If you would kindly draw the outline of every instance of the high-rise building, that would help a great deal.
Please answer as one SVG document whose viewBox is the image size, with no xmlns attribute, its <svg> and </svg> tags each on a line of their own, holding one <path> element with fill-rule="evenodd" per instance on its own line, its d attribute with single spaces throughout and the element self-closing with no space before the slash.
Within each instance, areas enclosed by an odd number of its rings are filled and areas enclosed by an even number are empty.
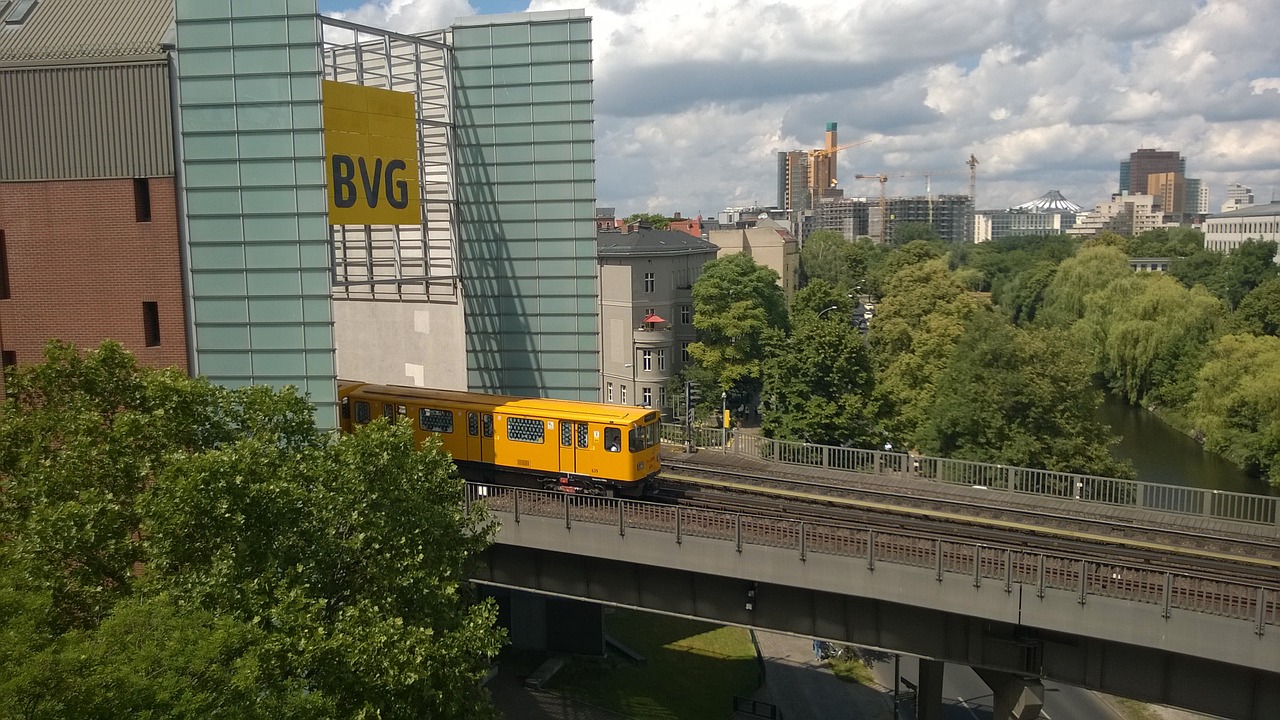
<svg viewBox="0 0 1280 720">
<path fill-rule="evenodd" d="M 1131 154 L 1128 161 L 1121 163 L 1121 183 L 1118 192 L 1134 195 L 1148 194 L 1148 176 L 1152 174 L 1172 172 L 1185 176 L 1186 162 L 1177 151 L 1162 151 L 1154 149 L 1141 148 Z"/>
<path fill-rule="evenodd" d="M 1244 208 L 1254 205 L 1256 201 L 1252 189 L 1239 183 L 1232 183 L 1228 185 L 1226 193 L 1226 199 L 1221 208 L 1221 212 L 1225 213 Z"/>
<path fill-rule="evenodd" d="M 1075 225 L 1076 217 L 1084 208 L 1066 199 L 1058 190 L 1053 190 L 1032 201 L 1004 210 L 986 210 L 977 212 L 976 242 L 984 242 L 1012 236 L 1039 236 L 1064 234 Z"/>
<path fill-rule="evenodd" d="M 778 200 L 776 207 L 791 211 L 800 211 L 811 207 L 811 200 L 809 196 L 809 154 L 803 151 L 781 151 L 777 153 Z"/>
</svg>

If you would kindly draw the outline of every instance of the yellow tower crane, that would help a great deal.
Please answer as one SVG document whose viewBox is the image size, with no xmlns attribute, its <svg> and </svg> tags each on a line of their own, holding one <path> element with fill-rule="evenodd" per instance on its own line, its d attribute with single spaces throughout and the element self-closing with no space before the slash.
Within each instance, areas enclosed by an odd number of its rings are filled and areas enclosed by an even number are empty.
<svg viewBox="0 0 1280 720">
<path fill-rule="evenodd" d="M 929 223 L 933 224 L 933 203 L 931 187 L 931 178 L 935 176 L 959 174 L 965 171 L 914 171 L 886 174 L 857 174 L 854 179 L 879 180 L 880 189 L 879 199 L 880 217 L 879 244 L 885 244 L 888 220 L 887 213 L 886 184 L 889 178 L 899 178 L 924 177 L 926 181 L 926 194 L 929 204 Z"/>
<path fill-rule="evenodd" d="M 854 179 L 865 180 L 879 180 L 879 199 L 880 221 L 879 244 L 883 245 L 886 241 L 886 235 L 887 219 L 885 187 L 889 176 L 882 174 L 857 174 Z"/>
<path fill-rule="evenodd" d="M 827 190 L 834 187 L 838 184 L 837 171 L 837 153 L 846 150 L 872 142 L 873 137 L 833 147 L 808 150 L 808 161 L 809 187 L 812 203 L 816 205 L 819 198 L 825 196 Z"/>
</svg>

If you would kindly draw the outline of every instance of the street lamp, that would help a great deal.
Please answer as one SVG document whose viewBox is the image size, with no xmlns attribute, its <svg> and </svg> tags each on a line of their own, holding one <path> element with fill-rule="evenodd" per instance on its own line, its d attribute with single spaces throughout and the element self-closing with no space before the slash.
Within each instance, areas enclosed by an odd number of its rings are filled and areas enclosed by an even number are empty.
<svg viewBox="0 0 1280 720">
<path fill-rule="evenodd" d="M 818 313 L 817 318 L 820 320 L 824 314 L 832 310 L 838 309 L 839 305 L 834 304 L 824 309 Z"/>
</svg>

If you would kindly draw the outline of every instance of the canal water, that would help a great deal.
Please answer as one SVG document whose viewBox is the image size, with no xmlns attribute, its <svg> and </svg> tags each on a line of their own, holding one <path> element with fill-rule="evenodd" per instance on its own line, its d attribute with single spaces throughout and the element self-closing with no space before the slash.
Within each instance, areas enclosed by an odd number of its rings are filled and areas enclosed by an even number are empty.
<svg viewBox="0 0 1280 720">
<path fill-rule="evenodd" d="M 1129 405 L 1104 393 L 1105 400 L 1099 409 L 1099 419 L 1111 427 L 1113 433 L 1123 438 L 1112 450 L 1113 456 L 1133 463 L 1139 481 L 1265 495 L 1280 495 L 1280 491 L 1272 489 L 1264 480 L 1252 477 L 1223 457 L 1207 451 L 1195 440 L 1171 427 L 1150 411 Z"/>
</svg>

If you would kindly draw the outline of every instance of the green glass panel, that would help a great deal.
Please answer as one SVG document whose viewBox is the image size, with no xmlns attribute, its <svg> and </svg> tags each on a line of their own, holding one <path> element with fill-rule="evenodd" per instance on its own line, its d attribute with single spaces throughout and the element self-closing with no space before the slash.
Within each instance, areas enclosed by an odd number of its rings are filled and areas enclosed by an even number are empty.
<svg viewBox="0 0 1280 720">
<path fill-rule="evenodd" d="M 287 13 L 288 9 L 286 0 L 252 0 L 248 1 L 240 0 L 233 0 L 232 7 L 234 17 L 249 17 L 269 15 L 282 15 Z"/>
<path fill-rule="evenodd" d="M 233 62 L 232 51 L 228 49 L 199 49 L 195 50 L 180 50 L 178 56 L 182 76 L 185 80 L 192 77 L 214 75 L 224 75 L 232 72 Z"/>
<path fill-rule="evenodd" d="M 201 324 L 196 327 L 196 340 L 197 346 L 204 349 L 217 348 L 243 349 L 247 350 L 249 346 L 249 336 L 248 327 L 243 325 L 221 325 Z"/>
<path fill-rule="evenodd" d="M 303 320 L 309 323 L 327 323 L 332 321 L 332 300 L 327 296 L 323 297 L 316 297 L 304 298 L 302 302 L 303 316 Z"/>
<path fill-rule="evenodd" d="M 575 142 L 570 144 L 572 145 L 572 160 L 592 160 L 594 156 L 592 144 L 584 142 Z"/>
<path fill-rule="evenodd" d="M 300 158 L 294 162 L 295 173 L 300 185 L 316 185 L 323 186 L 326 181 L 325 166 L 322 158 Z"/>
<path fill-rule="evenodd" d="M 589 142 L 594 139 L 594 124 L 586 122 L 575 122 L 572 126 L 572 139 L 576 141 L 582 141 Z"/>
<path fill-rule="evenodd" d="M 236 101 L 243 102 L 279 101 L 290 99 L 290 77 L 281 75 L 257 75 L 253 76 L 243 76 L 235 78 Z"/>
<path fill-rule="evenodd" d="M 532 82 L 538 83 L 555 82 L 565 82 L 570 80 L 569 64 L 552 64 L 548 65 L 532 66 Z"/>
<path fill-rule="evenodd" d="M 333 353 L 325 351 L 309 351 L 304 354 L 306 361 L 307 372 L 312 375 L 332 375 L 335 371 L 335 362 Z M 311 400 L 316 401 L 314 393 Z"/>
<path fill-rule="evenodd" d="M 242 201 L 245 214 L 296 213 L 295 194 L 293 188 L 245 188 L 242 192 Z"/>
<path fill-rule="evenodd" d="M 241 20 L 234 23 L 234 39 L 237 46 L 268 45 L 278 44 L 286 39 L 288 32 L 288 26 L 284 17 L 266 18 L 251 20 Z"/>
<path fill-rule="evenodd" d="M 318 72 L 320 68 L 319 45 L 307 47 L 290 47 L 289 52 L 289 64 L 291 72 L 300 73 Z"/>
<path fill-rule="evenodd" d="M 591 81 L 593 78 L 592 71 L 592 67 L 590 63 L 578 61 L 570 64 L 570 72 L 569 79 L 573 81 Z"/>
<path fill-rule="evenodd" d="M 314 213 L 326 213 L 328 208 L 327 200 L 323 193 L 315 192 L 305 189 L 301 189 L 296 192 L 297 198 L 297 207 L 299 212 Z"/>
<path fill-rule="evenodd" d="M 499 85 L 506 85 L 529 84 L 531 76 L 531 69 L 526 65 L 498 67 L 493 68 L 490 77 L 492 84 Z"/>
<path fill-rule="evenodd" d="M 285 47 L 266 47 L 264 48 L 237 48 L 232 51 L 235 73 L 240 74 L 285 73 L 289 71 L 289 49 Z"/>
<path fill-rule="evenodd" d="M 239 185 L 239 165 L 235 162 L 200 162 L 190 161 L 186 163 L 187 168 L 186 181 L 188 187 L 196 188 L 203 187 L 234 186 Z"/>
<path fill-rule="evenodd" d="M 516 24 L 512 25 L 498 25 L 492 26 L 491 31 L 492 43 L 495 45 L 528 43 L 530 39 L 530 27 L 526 24 Z"/>
<path fill-rule="evenodd" d="M 197 297 L 214 297 L 243 296 L 246 291 L 246 282 L 245 275 L 241 272 L 229 272 L 207 271 L 193 268 L 192 275 L 192 294 Z"/>
<path fill-rule="evenodd" d="M 198 372 L 211 378 L 224 377 L 231 377 L 244 378 L 249 377 L 253 366 L 250 353 L 246 352 L 214 352 L 209 349 L 200 349 Z"/>
<path fill-rule="evenodd" d="M 586 162 L 576 162 L 572 164 L 573 172 L 573 176 L 575 180 L 590 180 L 594 179 L 594 164 Z"/>
<path fill-rule="evenodd" d="M 255 377 L 277 377 L 300 376 L 305 375 L 306 368 L 305 355 L 302 351 L 291 352 L 281 350 L 254 352 L 254 363 Z"/>
<path fill-rule="evenodd" d="M 532 114 L 531 108 L 527 106 L 499 106 L 493 108 L 494 118 L 494 122 L 499 124 L 508 123 L 519 123 L 526 124 L 531 122 Z"/>
<path fill-rule="evenodd" d="M 536 173 L 538 181 L 544 182 L 566 181 L 572 179 L 572 165 L 569 163 L 543 163 L 536 166 Z"/>
<path fill-rule="evenodd" d="M 557 183 L 542 183 L 537 186 L 537 200 L 541 201 L 550 200 L 573 200 L 573 187 L 571 184 Z"/>
<path fill-rule="evenodd" d="M 182 85 L 182 102 L 186 106 L 205 104 L 213 104 L 218 105 L 232 103 L 235 98 L 233 82 L 231 78 L 221 77 L 187 78 Z"/>
<path fill-rule="evenodd" d="M 274 129 L 292 129 L 290 104 L 284 103 L 265 103 L 254 105 L 237 105 L 236 110 L 239 127 L 243 130 Z"/>
<path fill-rule="evenodd" d="M 317 42 L 319 31 L 313 12 L 304 17 L 292 17 L 287 20 L 289 42 L 294 43 L 307 44 Z"/>
<path fill-rule="evenodd" d="M 250 187 L 245 190 L 254 190 L 253 186 L 286 185 L 290 188 L 279 188 L 273 192 L 288 192 L 290 196 L 287 201 L 281 199 L 282 207 L 293 208 L 293 202 L 294 166 L 290 160 L 259 160 L 241 162 L 241 173 Z M 245 205 L 247 212 L 250 204 L 246 198 Z M 254 210 L 251 212 L 261 212 L 264 210 Z"/>
<path fill-rule="evenodd" d="M 458 92 L 458 97 L 460 102 L 465 105 L 489 105 L 493 104 L 493 89 L 488 87 L 474 88 L 462 87 Z"/>
<path fill-rule="evenodd" d="M 230 0 L 175 0 L 175 17 L 179 22 L 190 19 L 213 18 L 224 18 L 230 16 Z"/>
<path fill-rule="evenodd" d="M 473 86 L 490 85 L 494 83 L 495 79 L 495 74 L 493 68 L 483 67 L 461 69 L 457 71 L 457 78 L 460 85 L 467 86 Z"/>
<path fill-rule="evenodd" d="M 550 239 L 543 239 L 537 244 L 542 258 L 577 258 L 575 240 Z M 539 221 L 539 227 L 543 238 L 556 237 L 547 232 L 547 227 L 556 224 L 569 224 L 567 223 L 555 223 L 547 221 Z"/>
<path fill-rule="evenodd" d="M 247 323 L 248 319 L 247 302 L 243 299 L 215 299 L 205 298 L 194 301 L 194 312 L 195 322 L 199 324 L 210 323 Z"/>
<path fill-rule="evenodd" d="M 296 240 L 298 235 L 296 219 L 292 217 L 280 217 L 250 216 L 244 218 L 244 231 L 246 240 L 250 241 L 261 240 Z"/>
<path fill-rule="evenodd" d="M 291 157 L 293 144 L 293 133 L 287 130 L 263 132 L 244 133 L 239 136 L 239 157 L 244 158 L 268 158 Z M 288 177 L 290 183 L 293 179 L 292 172 L 292 167 L 290 163 Z M 246 169 L 246 177 L 251 177 Z"/>
<path fill-rule="evenodd" d="M 296 101 L 304 101 L 308 100 L 319 101 L 321 96 L 320 87 L 320 80 L 318 76 L 304 75 L 302 76 L 294 75 L 289 78 L 290 86 L 290 90 L 289 97 Z"/>
<path fill-rule="evenodd" d="M 583 21 L 573 21 L 568 23 L 568 30 L 570 41 L 591 40 L 590 32 L 591 26 L 589 22 Z"/>
<path fill-rule="evenodd" d="M 454 33 L 455 48 L 454 55 L 455 63 L 459 68 L 483 66 L 488 66 L 492 64 L 491 49 L 487 47 L 465 47 L 466 44 L 479 44 L 477 43 L 465 43 L 463 39 L 474 29 L 460 28 L 455 28 Z"/>
<path fill-rule="evenodd" d="M 547 122 L 562 122 L 569 121 L 572 116 L 572 106 L 567 103 L 561 103 L 559 104 L 540 104 L 532 108 L 532 121 L 536 123 Z"/>
<path fill-rule="evenodd" d="M 496 47 L 492 48 L 492 63 L 495 65 L 528 65 L 531 60 L 530 48 L 526 45 L 516 45 L 518 46 Z"/>
<path fill-rule="evenodd" d="M 245 246 L 243 252 L 246 262 L 250 267 L 259 268 L 296 268 L 299 262 L 297 245 L 289 243 L 280 243 L 278 244 L 255 244 Z"/>
<path fill-rule="evenodd" d="M 242 238 L 242 232 L 241 221 L 239 217 L 192 217 L 187 220 L 191 237 L 200 240 L 223 240 L 239 242 Z"/>
<path fill-rule="evenodd" d="M 235 156 L 237 151 L 236 135 L 231 133 L 202 135 L 186 134 L 182 139 L 184 155 L 187 160 L 222 159 Z"/>
<path fill-rule="evenodd" d="M 565 123 L 548 123 L 546 124 L 540 124 L 534 127 L 534 136 L 536 142 L 566 142 L 572 140 L 572 125 Z"/>
<path fill-rule="evenodd" d="M 217 131 L 234 131 L 236 127 L 235 112 L 233 107 L 228 106 L 222 107 L 212 106 L 210 107 L 184 107 L 181 111 L 184 132 Z"/>
<path fill-rule="evenodd" d="M 553 162 L 566 161 L 574 159 L 572 150 L 574 149 L 570 143 L 548 143 L 534 146 L 532 160 L 539 162 Z"/>
<path fill-rule="evenodd" d="M 192 267 L 204 270 L 221 269 L 243 269 L 245 263 L 243 247 L 237 244 L 214 244 L 210 245 L 197 245 L 190 248 L 190 261 Z"/>
<path fill-rule="evenodd" d="M 532 46 L 531 51 L 531 62 L 536 63 L 552 63 L 567 62 L 570 58 L 569 45 L 565 44 L 546 44 Z"/>
<path fill-rule="evenodd" d="M 475 27 L 457 27 L 453 29 L 455 45 L 459 46 L 472 45 L 487 45 L 491 42 L 490 37 L 490 26 L 477 26 Z"/>
<path fill-rule="evenodd" d="M 293 133 L 293 144 L 295 155 L 299 157 L 305 157 L 310 156 L 319 157 L 323 156 L 322 133 L 302 131 Z"/>
<path fill-rule="evenodd" d="M 239 192 L 235 189 L 203 189 L 195 187 L 189 187 L 187 193 L 187 214 L 191 216 L 208 215 L 225 215 L 238 214 L 240 210 L 240 199 Z"/>
<path fill-rule="evenodd" d="M 574 61 L 591 61 L 591 47 L 589 42 L 574 42 L 569 45 L 569 60 Z"/>
<path fill-rule="evenodd" d="M 493 89 L 493 100 L 496 105 L 526 104 L 531 101 L 532 92 L 529 86 L 525 85 L 523 86 L 500 86 Z"/>
<path fill-rule="evenodd" d="M 251 327 L 250 337 L 254 350 L 266 349 L 273 350 L 298 348 L 302 347 L 303 335 L 301 325 L 285 324 L 262 325 L 256 324 Z"/>
<path fill-rule="evenodd" d="M 570 85 L 558 84 L 553 85 L 538 85 L 532 87 L 532 101 L 538 103 L 559 103 L 569 101 L 571 97 Z"/>
<path fill-rule="evenodd" d="M 253 323 L 301 323 L 303 319 L 300 299 L 296 297 L 265 298 L 261 297 L 250 297 L 249 302 L 249 315 Z M 296 293 L 296 283 L 294 283 L 292 292 Z M 282 291 L 288 291 L 289 287 L 282 287 Z M 282 277 L 286 273 L 274 273 Z"/>
<path fill-rule="evenodd" d="M 302 292 L 307 295 L 324 297 L 327 303 L 329 294 L 331 290 L 331 277 L 327 265 L 322 271 L 312 270 L 304 271 L 301 276 Z"/>
<path fill-rule="evenodd" d="M 549 316 L 545 315 L 540 317 L 541 323 L 541 328 L 540 332 L 547 333 L 573 333 L 577 331 L 577 321 L 576 316 Z"/>
<path fill-rule="evenodd" d="M 318 130 L 323 128 L 322 116 L 322 109 L 319 103 L 295 104 L 292 110 L 293 127 L 300 130 L 305 129 L 316 129 Z"/>
<path fill-rule="evenodd" d="M 304 337 L 305 347 L 324 349 L 332 348 L 334 343 L 332 330 L 332 326 L 329 324 L 330 320 L 326 320 L 321 322 L 314 322 L 304 325 Z"/>
<path fill-rule="evenodd" d="M 569 39 L 569 27 L 567 23 L 541 23 L 530 26 L 530 42 L 567 42 Z"/>
<path fill-rule="evenodd" d="M 493 129 L 495 142 L 502 143 L 530 143 L 534 141 L 534 133 L 533 128 L 528 125 L 512 125 L 508 126 L 499 126 Z"/>
<path fill-rule="evenodd" d="M 502 184 L 497 186 L 497 198 L 500 202 L 515 201 L 531 201 L 535 199 L 535 186 L 532 184 Z"/>
<path fill-rule="evenodd" d="M 588 101 L 592 100 L 592 84 L 584 82 L 575 82 L 569 84 L 572 101 Z"/>
<path fill-rule="evenodd" d="M 537 146 L 525 145 L 506 145 L 494 147 L 494 156 L 495 162 L 502 163 L 526 163 L 534 161 Z"/>
<path fill-rule="evenodd" d="M 314 270 L 321 269 L 327 272 L 330 262 L 331 250 L 328 242 L 305 242 L 297 244 L 299 267 Z"/>
<path fill-rule="evenodd" d="M 575 273 L 574 260 L 567 260 L 546 259 L 538 261 L 536 272 L 544 279 L 559 277 L 573 276 Z"/>
</svg>

